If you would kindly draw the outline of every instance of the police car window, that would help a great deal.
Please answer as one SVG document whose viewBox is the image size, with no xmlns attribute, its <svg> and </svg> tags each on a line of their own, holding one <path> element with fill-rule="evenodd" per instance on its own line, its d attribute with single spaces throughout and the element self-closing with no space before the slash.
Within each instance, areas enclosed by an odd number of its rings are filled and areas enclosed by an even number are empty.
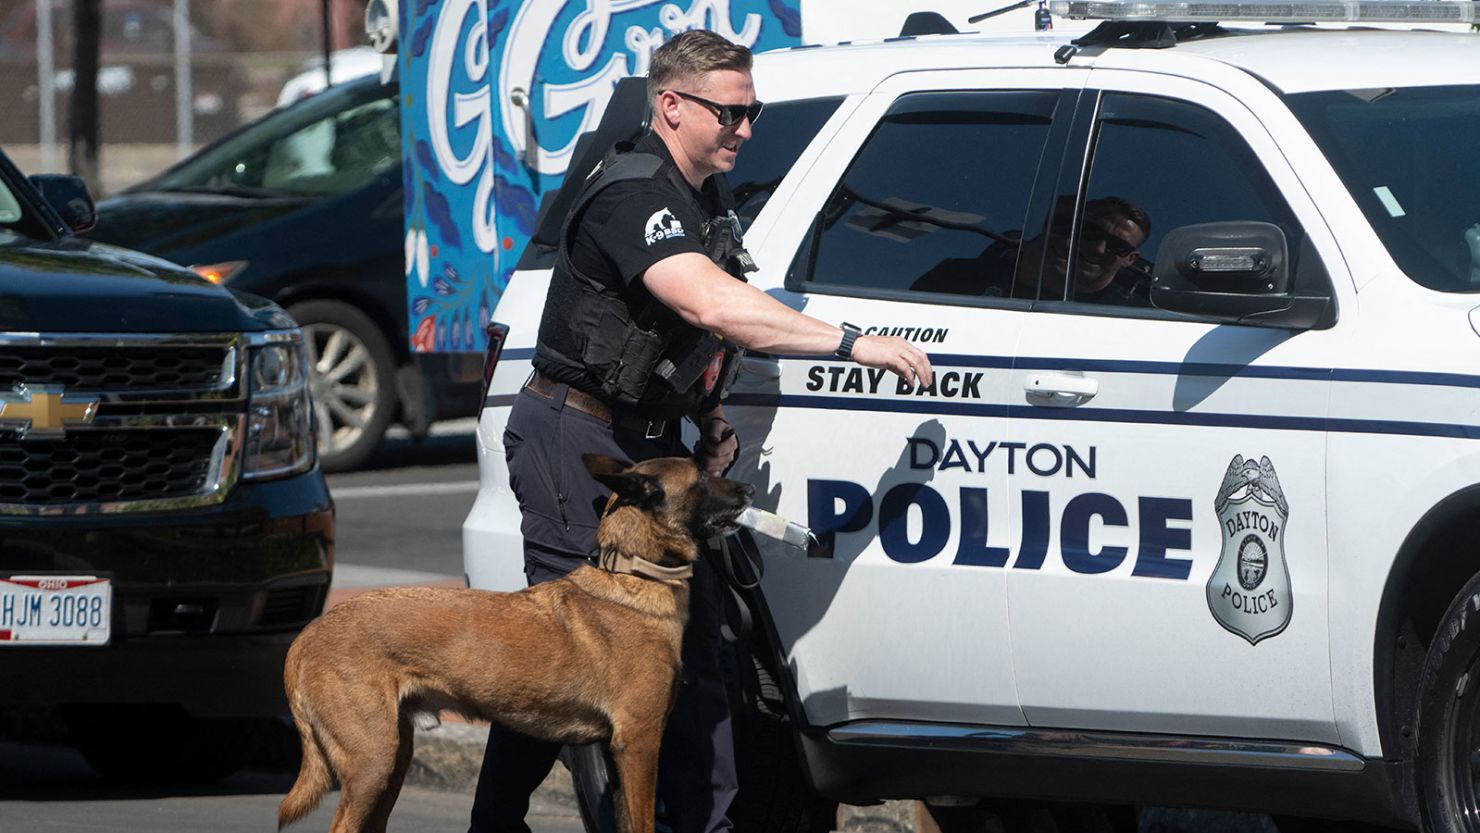
<svg viewBox="0 0 1480 833">
<path fill-rule="evenodd" d="M 1454 85 L 1416 88 L 1353 89 L 1289 95 L 1286 101 L 1320 146 L 1400 268 L 1411 279 L 1430 289 L 1451 292 L 1480 292 L 1480 156 L 1475 153 L 1475 138 L 1480 135 L 1480 85 Z"/>
<path fill-rule="evenodd" d="M 1189 103 L 1149 96 L 1106 94 L 1102 102 L 1093 145 L 1087 184 L 1074 229 L 1072 196 L 1062 197 L 1056 206 L 1046 246 L 1043 297 L 1121 306 L 1149 307 L 1151 261 L 1165 232 L 1185 225 L 1232 220 L 1262 221 L 1280 226 L 1286 235 L 1296 284 L 1301 283 L 1300 261 L 1319 262 L 1315 257 L 1300 258 L 1304 233 L 1253 152 L 1227 123 L 1207 109 Z M 1071 231 L 1076 238 L 1072 282 L 1065 279 Z"/>
<path fill-rule="evenodd" d="M 1045 91 L 921 92 L 900 97 L 866 142 L 819 215 L 787 282 L 792 288 L 853 294 L 908 295 L 911 299 L 952 301 L 953 296 L 1004 296 L 1012 294 L 1012 280 L 1032 186 L 1040 164 L 1058 94 Z"/>
<path fill-rule="evenodd" d="M 840 105 L 842 97 L 781 102 L 767 105 L 759 126 L 741 149 L 734 169 L 726 175 L 737 205 L 736 211 L 745 229 L 759 213 L 802 152 Z"/>
</svg>

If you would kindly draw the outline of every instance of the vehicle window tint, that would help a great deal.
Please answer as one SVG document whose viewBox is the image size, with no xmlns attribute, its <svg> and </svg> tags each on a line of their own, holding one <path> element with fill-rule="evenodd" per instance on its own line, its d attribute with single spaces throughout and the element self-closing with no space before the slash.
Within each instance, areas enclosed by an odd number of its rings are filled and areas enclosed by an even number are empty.
<svg viewBox="0 0 1480 833">
<path fill-rule="evenodd" d="M 395 85 L 351 84 L 313 96 L 277 112 L 210 146 L 139 188 L 163 191 L 209 191 L 251 196 L 320 196 L 344 193 L 362 186 L 400 164 L 399 115 Z"/>
<path fill-rule="evenodd" d="M 20 204 L 14 195 L 0 180 L 0 223 L 14 223 L 22 218 L 23 214 Z"/>
<path fill-rule="evenodd" d="M 27 186 L 25 179 L 0 152 L 0 227 L 15 234 L 0 231 L 0 246 L 24 245 L 24 239 L 37 240 L 51 239 L 55 236 L 54 219 L 36 210 L 29 201 L 41 198 Z"/>
<path fill-rule="evenodd" d="M 842 97 L 783 102 L 768 104 L 752 137 L 741 148 L 735 168 L 725 176 L 737 203 L 736 212 L 746 229 L 762 209 L 798 157 L 840 105 Z"/>
<path fill-rule="evenodd" d="M 1000 297 L 1014 294 L 1014 276 L 1030 194 L 1048 134 L 1057 92 L 947 92 L 917 93 L 901 97 L 867 140 L 821 213 L 789 281 L 809 291 L 843 291 L 849 294 L 912 293 L 923 299 L 941 298 L 941 294 Z"/>
<path fill-rule="evenodd" d="M 1152 262 L 1162 237 L 1171 229 L 1198 223 L 1243 220 L 1273 223 L 1284 230 L 1297 285 L 1303 232 L 1252 151 L 1229 125 L 1209 110 L 1184 102 L 1147 96 L 1107 94 L 1102 102 L 1083 203 L 1076 208 L 1072 196 L 1062 196 L 1056 204 L 1047 244 L 1042 297 L 1123 306 L 1148 306 Z M 1071 229 L 1077 215 L 1074 280 L 1065 288 Z"/>
<path fill-rule="evenodd" d="M 1411 278 L 1427 288 L 1451 292 L 1480 292 L 1480 154 L 1475 153 L 1475 140 L 1480 134 L 1480 85 L 1363 89 L 1302 93 L 1285 98 L 1326 155 L 1400 268 Z"/>
<path fill-rule="evenodd" d="M 336 194 L 360 187 L 391 166 L 399 159 L 399 117 L 394 100 L 383 99 L 363 104 L 310 125 L 269 145 L 260 187 L 300 194 Z"/>
</svg>

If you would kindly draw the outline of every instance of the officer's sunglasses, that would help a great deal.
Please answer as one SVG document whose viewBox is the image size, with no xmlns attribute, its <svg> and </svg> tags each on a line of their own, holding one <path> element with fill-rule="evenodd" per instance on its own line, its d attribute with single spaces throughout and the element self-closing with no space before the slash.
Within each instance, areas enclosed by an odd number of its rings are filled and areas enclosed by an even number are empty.
<svg viewBox="0 0 1480 833">
<path fill-rule="evenodd" d="M 743 118 L 748 119 L 753 126 L 759 117 L 764 107 L 763 101 L 755 101 L 749 105 L 733 104 L 722 104 L 678 90 L 668 90 L 676 95 L 700 104 L 714 111 L 719 124 L 727 127 L 736 124 Z"/>
<path fill-rule="evenodd" d="M 1106 253 L 1113 257 L 1120 258 L 1127 257 L 1137 250 L 1137 247 L 1119 236 L 1100 227 L 1092 222 L 1085 222 L 1081 229 L 1081 242 L 1086 245 L 1093 246 L 1099 243 L 1103 243 Z"/>
</svg>

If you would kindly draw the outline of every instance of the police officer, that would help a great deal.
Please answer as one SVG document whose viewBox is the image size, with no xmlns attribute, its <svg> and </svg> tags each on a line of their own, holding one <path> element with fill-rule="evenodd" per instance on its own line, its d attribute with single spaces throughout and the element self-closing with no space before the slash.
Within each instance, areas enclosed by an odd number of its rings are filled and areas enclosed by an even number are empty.
<svg viewBox="0 0 1480 833">
<path fill-rule="evenodd" d="M 633 145 L 616 147 L 588 178 L 564 225 L 533 358 L 535 372 L 513 405 L 504 438 L 511 484 L 521 509 L 526 575 L 531 584 L 557 578 L 585 564 L 595 549 L 595 529 L 608 492 L 584 471 L 580 455 L 595 452 L 635 461 L 684 453 L 679 420 L 693 418 L 701 432 L 694 458 L 713 475 L 725 473 L 738 455 L 738 441 L 718 400 L 738 347 L 795 355 L 831 355 L 892 371 L 908 382 L 930 385 L 933 371 L 925 354 L 904 339 L 846 331 L 793 310 L 742 280 L 754 267 L 741 245 L 738 224 L 713 175 L 731 170 L 763 107 L 754 94 L 749 51 L 707 31 L 688 31 L 669 40 L 651 58 L 648 83 L 653 129 Z M 719 666 L 720 584 L 713 564 L 700 558 L 691 582 L 690 618 L 684 641 L 682 681 L 660 754 L 659 793 L 674 833 L 709 833 L 731 829 L 726 813 L 737 787 L 728 708 Z M 472 833 L 529 833 L 524 820 L 529 797 L 551 769 L 560 747 L 495 726 L 491 730 L 472 812 Z"/>
</svg>

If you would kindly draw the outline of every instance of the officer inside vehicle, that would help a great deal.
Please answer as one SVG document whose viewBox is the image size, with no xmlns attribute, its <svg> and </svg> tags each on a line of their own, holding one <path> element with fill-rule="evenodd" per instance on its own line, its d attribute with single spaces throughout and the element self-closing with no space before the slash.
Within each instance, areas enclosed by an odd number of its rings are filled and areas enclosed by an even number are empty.
<svg viewBox="0 0 1480 833">
<path fill-rule="evenodd" d="M 504 439 L 512 489 L 521 507 L 526 576 L 532 584 L 554 579 L 592 561 L 598 517 L 610 493 L 585 472 L 580 455 L 594 452 L 632 461 L 688 453 L 681 442 L 679 420 L 692 419 L 701 431 L 693 455 L 702 468 L 717 476 L 730 469 L 740 449 L 719 400 L 741 347 L 785 355 L 829 356 L 891 371 L 910 384 L 930 385 L 933 377 L 928 356 L 903 338 L 859 334 L 799 313 L 745 282 L 744 275 L 755 268 L 742 246 L 738 223 L 714 175 L 731 170 L 763 107 L 753 92 L 750 51 L 705 30 L 678 34 L 652 55 L 647 88 L 652 114 L 651 130 L 633 145 L 619 144 L 588 177 L 565 222 L 538 335 L 531 377 L 512 407 Z M 690 616 L 683 647 L 682 678 L 661 750 L 658 791 L 674 833 L 706 833 L 731 829 L 727 811 L 737 789 L 728 704 L 719 666 L 722 583 L 712 559 L 699 558 L 691 584 Z M 474 833 L 529 833 L 524 820 L 530 795 L 550 771 L 560 747 L 493 726 L 472 809 Z"/>
<path fill-rule="evenodd" d="M 977 257 L 944 260 L 918 279 L 910 287 L 914 291 L 1054 300 L 1064 299 L 1074 201 L 1072 194 L 1058 198 L 1049 232 L 1022 243 L 1020 231 L 1000 236 Z M 1151 228 L 1150 218 L 1142 208 L 1120 197 L 1108 196 L 1086 202 L 1081 225 L 1071 301 L 1140 306 L 1149 305 L 1148 284 L 1134 268 Z M 1045 266 L 1042 292 L 1034 292 L 1040 262 Z"/>
<path fill-rule="evenodd" d="M 1140 258 L 1140 248 L 1150 236 L 1151 222 L 1146 212 L 1138 206 L 1120 197 L 1108 196 L 1086 202 L 1080 227 L 1073 284 L 1068 300 L 1125 305 L 1149 305 L 1149 286 L 1137 273 L 1125 274 Z M 1044 285 L 1040 298 L 1062 298 L 1067 267 L 1069 235 L 1060 226 L 1050 236 L 1047 249 L 1048 259 Z"/>
</svg>

